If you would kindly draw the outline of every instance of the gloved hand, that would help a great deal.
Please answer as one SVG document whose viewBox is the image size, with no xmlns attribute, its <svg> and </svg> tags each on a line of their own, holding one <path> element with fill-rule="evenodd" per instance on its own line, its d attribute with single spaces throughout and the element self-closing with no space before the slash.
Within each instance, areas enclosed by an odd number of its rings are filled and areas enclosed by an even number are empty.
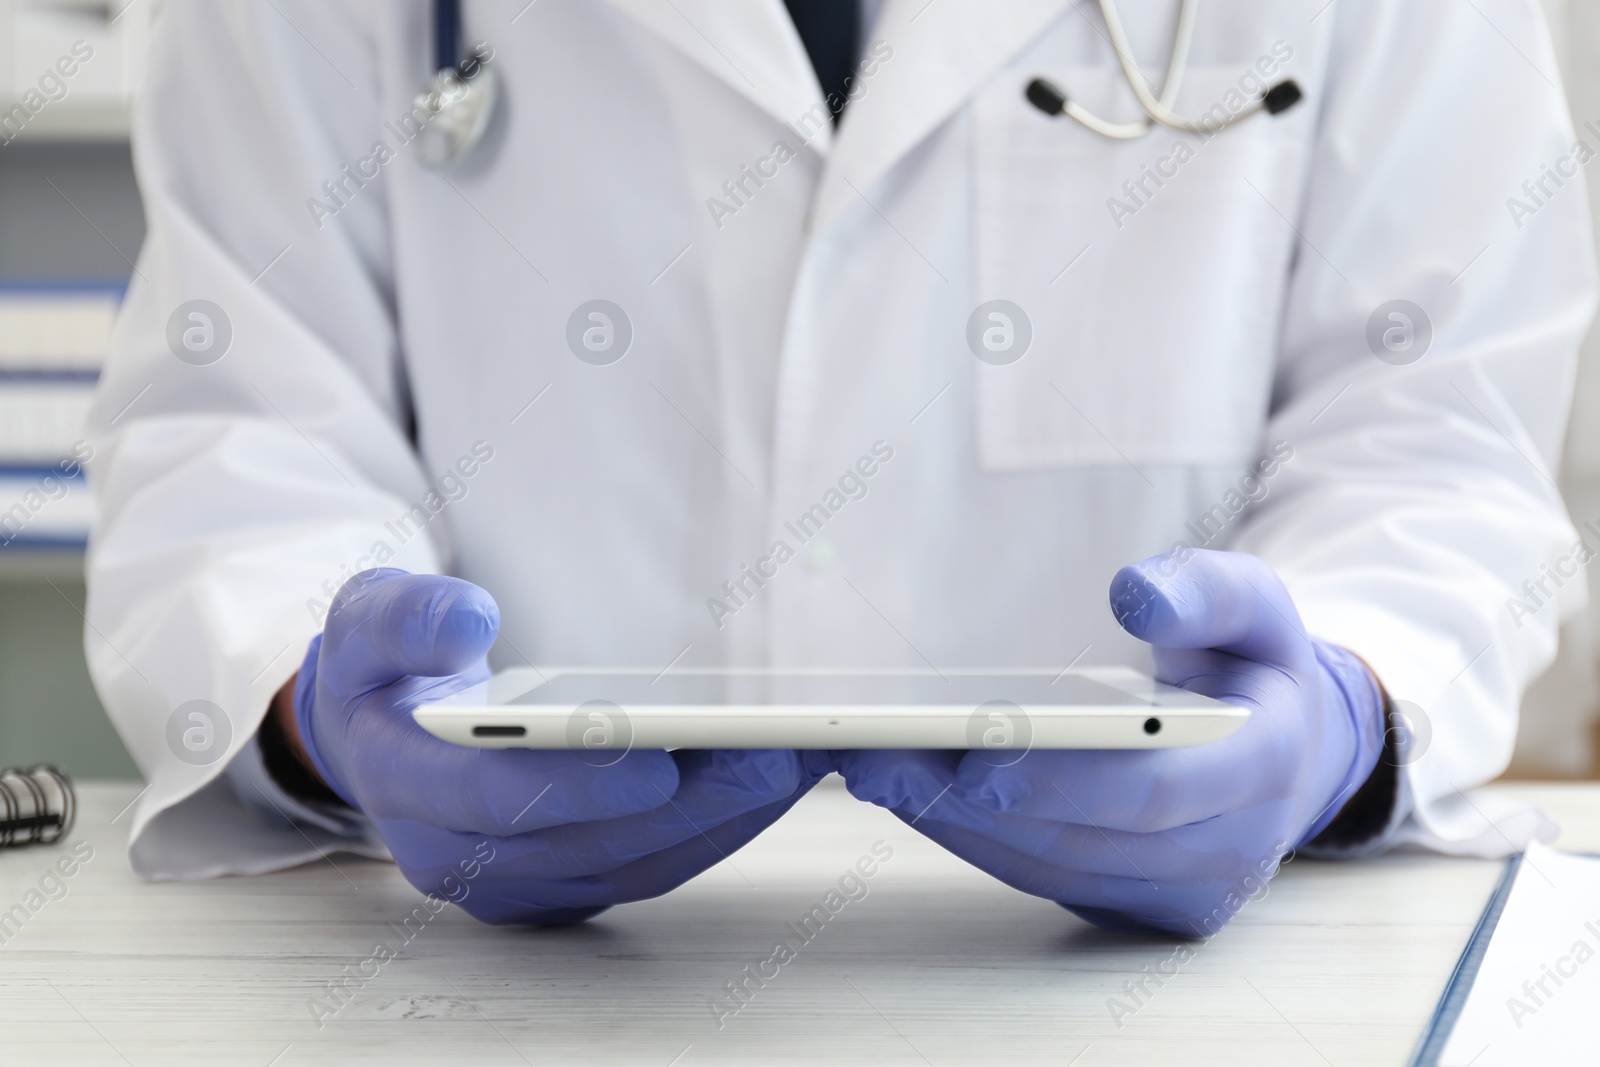
<svg viewBox="0 0 1600 1067">
<path fill-rule="evenodd" d="M 499 610 L 487 592 L 460 579 L 381 568 L 353 576 L 333 599 L 323 634 L 313 640 L 295 685 L 295 716 L 306 752 L 332 790 L 371 819 L 408 881 L 420 890 L 455 902 L 481 920 L 496 923 L 559 924 L 582 921 L 612 905 L 663 894 L 726 857 L 778 818 L 831 768 L 825 756 L 784 750 L 632 751 L 602 767 L 593 752 L 463 748 L 435 738 L 412 721 L 410 710 L 482 681 L 490 675 L 484 658 L 498 632 Z"/>
<path fill-rule="evenodd" d="M 1266 563 L 1247 554 L 1185 550 L 1186 562 L 1164 554 L 1121 569 L 1110 586 L 1113 614 L 1128 632 L 1153 645 L 1157 679 L 1252 709 L 1250 720 L 1227 738 L 1204 746 L 1159 750 L 1009 752 L 869 751 L 841 754 L 840 767 L 854 796 L 889 808 L 930 838 L 1017 889 L 1056 901 L 1092 923 L 1118 930 L 1153 929 L 1190 936 L 1213 935 L 1276 870 L 1282 854 L 1319 833 L 1369 776 L 1383 747 L 1383 701 L 1378 685 L 1361 661 L 1343 649 L 1307 636 L 1285 587 Z"/>
</svg>

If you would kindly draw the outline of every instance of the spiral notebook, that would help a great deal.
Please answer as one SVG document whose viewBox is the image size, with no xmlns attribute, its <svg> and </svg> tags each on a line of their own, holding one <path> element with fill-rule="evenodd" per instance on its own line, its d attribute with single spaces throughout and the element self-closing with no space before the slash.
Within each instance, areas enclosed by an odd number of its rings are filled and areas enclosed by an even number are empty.
<svg viewBox="0 0 1600 1067">
<path fill-rule="evenodd" d="M 1600 856 L 1559 852 L 1537 843 L 1509 862 L 1456 967 L 1412 1061 L 1414 1067 L 1500 1067 L 1504 1065 L 1600 1063 L 1600 876 Z"/>
<path fill-rule="evenodd" d="M 75 797 L 70 780 L 53 766 L 40 765 L 27 769 L 0 769 L 0 847 L 56 843 L 70 831 L 75 817 Z"/>
</svg>

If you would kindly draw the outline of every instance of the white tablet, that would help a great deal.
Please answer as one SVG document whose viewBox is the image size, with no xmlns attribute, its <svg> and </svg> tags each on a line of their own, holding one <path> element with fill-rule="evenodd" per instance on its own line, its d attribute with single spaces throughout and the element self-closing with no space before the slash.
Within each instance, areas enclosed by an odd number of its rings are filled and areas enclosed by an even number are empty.
<svg viewBox="0 0 1600 1067">
<path fill-rule="evenodd" d="M 676 669 L 669 672 L 514 668 L 440 702 L 415 708 L 414 719 L 433 735 L 456 744 L 479 747 L 625 751 L 631 748 L 958 749 L 1130 749 L 1180 747 L 1207 743 L 1228 736 L 1248 719 L 1249 710 L 1153 681 L 1127 668 L 1104 668 L 1062 672 L 943 671 L 935 672 L 706 670 Z"/>
</svg>

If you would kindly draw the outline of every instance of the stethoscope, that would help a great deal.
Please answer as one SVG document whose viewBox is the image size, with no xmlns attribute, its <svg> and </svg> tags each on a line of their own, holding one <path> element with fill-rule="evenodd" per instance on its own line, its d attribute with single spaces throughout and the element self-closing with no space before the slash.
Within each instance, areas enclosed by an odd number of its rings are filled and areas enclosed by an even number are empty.
<svg viewBox="0 0 1600 1067">
<path fill-rule="evenodd" d="M 420 161 L 432 169 L 450 168 L 464 158 L 485 134 L 500 92 L 498 76 L 489 62 L 488 50 L 479 48 L 460 58 L 461 17 L 459 0 L 433 0 L 434 73 L 421 85 L 414 102 L 428 117 L 416 140 Z"/>
<path fill-rule="evenodd" d="M 1050 80 L 1036 76 L 1026 87 L 1026 99 L 1042 111 L 1053 116 L 1065 115 L 1092 131 L 1112 139 L 1129 140 L 1144 136 L 1157 124 L 1184 132 L 1212 135 L 1262 111 L 1277 115 L 1296 105 L 1303 94 L 1292 78 L 1278 83 L 1240 111 L 1216 122 L 1188 120 L 1170 110 L 1178 97 L 1185 71 L 1199 0 L 1182 0 L 1170 59 L 1160 98 L 1154 95 L 1134 59 L 1114 0 L 1097 0 L 1108 35 L 1128 83 L 1147 119 L 1132 123 L 1115 123 L 1101 118 L 1074 101 Z M 484 136 L 500 91 L 498 77 L 481 48 L 459 59 L 461 20 L 459 0 L 433 0 L 434 72 L 420 88 L 415 103 L 430 117 L 418 138 L 418 151 L 423 164 L 438 170 L 457 164 Z"/>
<path fill-rule="evenodd" d="M 1097 0 L 1109 37 L 1128 84 L 1147 119 L 1132 123 L 1114 123 L 1099 117 L 1069 98 L 1066 92 L 1045 78 L 1036 76 L 1026 87 L 1026 99 L 1038 109 L 1052 116 L 1066 115 L 1092 131 L 1112 139 L 1129 140 L 1144 136 L 1157 124 L 1184 132 L 1212 135 L 1262 111 L 1277 115 L 1296 105 L 1303 96 L 1298 84 L 1291 79 L 1279 82 L 1238 112 L 1216 122 L 1188 120 L 1170 110 L 1178 97 L 1186 65 L 1199 0 L 1182 0 L 1171 56 L 1160 98 L 1155 97 L 1136 63 L 1113 0 Z"/>
</svg>

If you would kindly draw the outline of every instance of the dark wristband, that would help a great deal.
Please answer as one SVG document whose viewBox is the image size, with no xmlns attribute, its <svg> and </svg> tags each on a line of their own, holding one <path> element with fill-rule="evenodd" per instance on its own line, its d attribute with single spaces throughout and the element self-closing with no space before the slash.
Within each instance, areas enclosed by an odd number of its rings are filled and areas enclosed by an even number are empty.
<svg viewBox="0 0 1600 1067">
<path fill-rule="evenodd" d="M 345 802 L 319 778 L 312 773 L 296 755 L 282 731 L 278 716 L 270 710 L 262 722 L 257 735 L 258 745 L 266 772 L 285 793 L 302 801 L 347 808 Z"/>
</svg>

